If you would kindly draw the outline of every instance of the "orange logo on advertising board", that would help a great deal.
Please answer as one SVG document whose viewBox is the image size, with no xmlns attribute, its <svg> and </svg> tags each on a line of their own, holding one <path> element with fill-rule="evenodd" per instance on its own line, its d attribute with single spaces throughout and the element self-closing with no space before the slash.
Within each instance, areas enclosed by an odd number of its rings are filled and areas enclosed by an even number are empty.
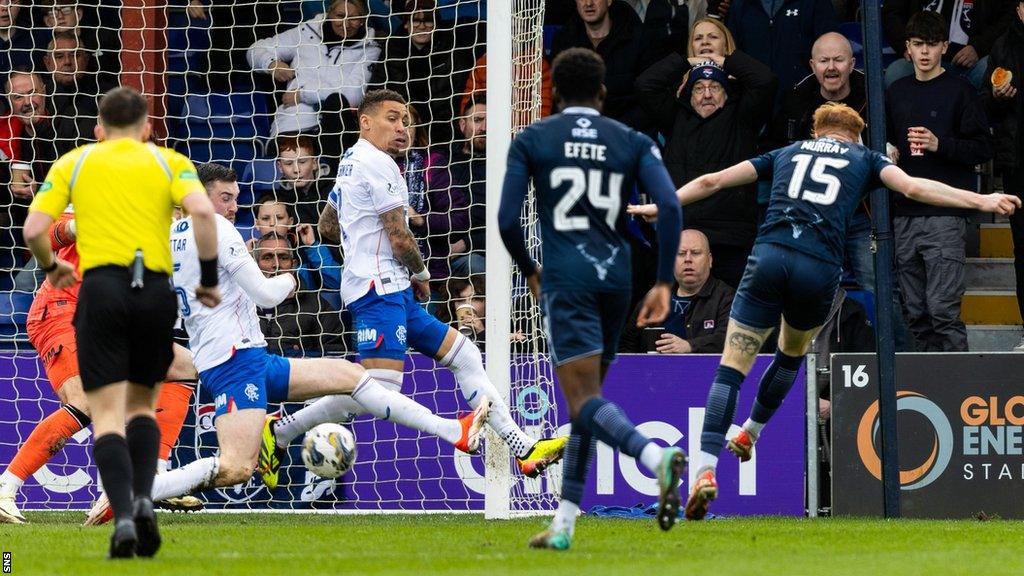
<svg viewBox="0 0 1024 576">
<path fill-rule="evenodd" d="M 948 418 L 936 404 L 921 394 L 910 391 L 898 391 L 897 396 L 897 412 L 904 410 L 916 412 L 923 416 L 930 422 L 934 432 L 932 447 L 923 463 L 913 468 L 900 471 L 900 482 L 902 490 L 912 490 L 921 488 L 930 484 L 940 477 L 950 463 L 954 444 L 953 432 Z M 881 463 L 874 440 L 879 424 L 879 402 L 876 400 L 867 408 L 860 421 L 857 430 L 857 446 L 859 455 L 864 466 L 876 479 L 881 480 Z"/>
</svg>

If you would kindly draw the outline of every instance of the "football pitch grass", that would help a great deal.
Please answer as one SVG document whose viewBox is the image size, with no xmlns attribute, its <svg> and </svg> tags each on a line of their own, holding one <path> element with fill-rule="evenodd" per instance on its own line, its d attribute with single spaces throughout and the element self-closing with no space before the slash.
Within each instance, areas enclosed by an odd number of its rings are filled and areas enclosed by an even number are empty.
<svg viewBox="0 0 1024 576">
<path fill-rule="evenodd" d="M 703 576 L 846 575 L 979 575 L 1024 574 L 1024 523 L 1009 521 L 892 521 L 853 519 L 720 519 L 708 522 L 679 524 L 670 532 L 662 533 L 651 520 L 580 518 L 572 550 L 565 552 L 527 549 L 526 540 L 546 525 L 543 518 L 488 522 L 476 515 L 410 515 L 364 516 L 299 514 L 160 514 L 164 544 L 156 558 L 113 562 L 104 559 L 111 527 L 81 527 L 82 513 L 28 513 L 26 526 L 0 525 L 0 550 L 11 553 L 11 574 L 113 575 L 118 574 L 240 574 L 262 576 L 329 574 L 453 574 L 479 576 L 536 574 L 661 576 L 671 574 Z"/>
</svg>

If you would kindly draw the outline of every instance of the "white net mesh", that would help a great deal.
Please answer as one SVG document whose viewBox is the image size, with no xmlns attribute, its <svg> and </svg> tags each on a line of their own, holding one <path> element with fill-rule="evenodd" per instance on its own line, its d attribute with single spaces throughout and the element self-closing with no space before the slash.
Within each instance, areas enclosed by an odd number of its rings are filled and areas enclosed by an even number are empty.
<svg viewBox="0 0 1024 576">
<path fill-rule="evenodd" d="M 235 227 L 253 244 L 254 256 L 268 274 L 282 268 L 296 268 L 302 289 L 278 308 L 259 312 L 272 351 L 291 356 L 347 355 L 355 351 L 352 318 L 341 309 L 337 287 L 343 260 L 338 248 L 321 241 L 315 229 L 341 155 L 358 137 L 354 108 L 367 90 L 382 87 L 399 91 L 414 106 L 417 118 L 412 150 L 398 160 L 409 183 L 413 228 L 435 280 L 428 310 L 483 345 L 484 131 L 485 42 L 482 8 L 476 0 L 451 0 L 432 10 L 431 2 L 279 2 L 191 3 L 159 8 L 145 1 L 120 3 L 41 0 L 0 0 L 0 46 L 0 71 L 7 79 L 4 117 L 0 119 L 0 329 L 0 379 L 13 385 L 0 387 L 0 469 L 6 470 L 37 424 L 60 406 L 26 333 L 27 312 L 43 276 L 25 250 L 21 232 L 27 206 L 54 158 L 93 139 L 98 96 L 122 82 L 142 89 L 151 99 L 156 137 L 197 163 L 216 162 L 237 171 L 240 193 Z M 360 454 L 354 471 L 335 482 L 315 478 L 302 467 L 297 442 L 291 449 L 280 487 L 271 493 L 255 478 L 245 485 L 203 493 L 210 505 L 247 508 L 325 508 L 345 510 L 480 510 L 484 504 L 483 460 L 460 456 L 444 441 L 363 418 L 353 424 Z M 531 436 L 553 435 L 554 395 L 536 308 L 515 280 L 514 331 L 523 336 L 515 346 L 512 411 Z M 19 506 L 31 509 L 87 507 L 97 495 L 87 430 L 68 441 L 47 466 L 31 472 L 18 497 Z M 541 99 L 542 6 L 518 1 L 513 8 L 516 47 L 514 123 L 521 128 L 538 117 Z M 408 363 L 404 390 L 441 416 L 453 417 L 466 408 L 451 374 L 427 359 L 415 358 Z M 199 387 L 170 460 L 174 467 L 214 453 L 213 402 Z M 545 480 L 526 481 L 515 472 L 512 507 L 523 510 L 549 509 L 554 485 Z M 288 238 L 290 245 L 262 244 L 259 236 L 273 230 Z M 531 248 L 536 251 L 536 231 L 530 228 Z"/>
<path fill-rule="evenodd" d="M 525 430 L 535 436 L 557 436 L 557 412 L 555 402 L 555 385 L 539 308 L 526 287 L 525 279 L 513 265 L 512 269 L 511 322 L 512 339 L 510 400 L 516 417 Z M 525 0 L 517 0 L 512 2 L 512 131 L 518 132 L 541 117 L 544 93 L 543 78 L 546 66 L 543 59 L 543 4 Z M 533 480 L 526 478 L 513 482 L 510 497 L 511 515 L 526 514 L 552 509 L 556 503 L 561 477 L 560 465 L 548 471 L 544 478 Z M 532 189 L 521 220 L 529 252 L 534 259 L 540 261 L 540 232 Z"/>
</svg>

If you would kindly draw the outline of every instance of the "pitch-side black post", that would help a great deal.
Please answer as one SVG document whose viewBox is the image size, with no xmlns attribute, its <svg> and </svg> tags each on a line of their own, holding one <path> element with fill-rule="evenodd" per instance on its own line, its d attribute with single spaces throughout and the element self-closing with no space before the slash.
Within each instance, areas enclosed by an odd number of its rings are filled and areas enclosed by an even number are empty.
<svg viewBox="0 0 1024 576">
<path fill-rule="evenodd" d="M 897 443 L 897 414 L 895 376 L 895 351 L 893 317 L 893 279 L 894 243 L 890 217 L 890 191 L 884 188 L 873 191 L 872 198 L 873 228 L 875 232 L 876 306 L 876 338 L 878 358 L 878 375 L 882 476 L 884 500 L 884 513 L 886 518 L 897 518 L 901 515 L 899 469 Z M 871 148 L 884 153 L 886 140 L 881 33 L 880 0 L 865 0 L 862 5 L 864 66 L 867 77 L 868 122 Z"/>
</svg>

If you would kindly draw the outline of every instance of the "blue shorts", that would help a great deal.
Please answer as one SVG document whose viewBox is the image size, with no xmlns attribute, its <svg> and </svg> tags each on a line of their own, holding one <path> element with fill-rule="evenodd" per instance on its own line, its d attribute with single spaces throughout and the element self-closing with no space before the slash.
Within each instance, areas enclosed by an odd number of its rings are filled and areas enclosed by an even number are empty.
<svg viewBox="0 0 1024 576">
<path fill-rule="evenodd" d="M 380 358 L 403 360 L 409 347 L 430 357 L 436 356 L 450 328 L 427 312 L 414 298 L 412 287 L 397 293 L 380 295 L 373 290 L 349 305 L 355 323 L 358 354 L 363 358 Z"/>
<path fill-rule="evenodd" d="M 600 354 L 602 363 L 610 364 L 615 360 L 621 331 L 629 311 L 630 292 L 600 292 L 557 290 L 542 291 L 541 296 L 545 330 L 549 339 L 549 349 L 555 365 L 559 366 L 581 358 Z"/>
<path fill-rule="evenodd" d="M 826 262 L 788 247 L 769 243 L 762 243 L 754 246 L 732 305 L 730 317 L 738 323 L 756 329 L 773 328 L 779 323 L 780 314 L 791 328 L 804 331 L 823 325 L 828 317 L 841 275 L 840 266 Z"/>
<path fill-rule="evenodd" d="M 238 410 L 254 408 L 266 409 L 268 403 L 280 403 L 287 399 L 289 387 L 290 365 L 286 358 L 268 353 L 265 348 L 238 349 L 229 360 L 215 367 L 203 371 L 199 374 L 202 385 L 207 387 L 214 399 L 215 407 L 215 417 Z"/>
</svg>

